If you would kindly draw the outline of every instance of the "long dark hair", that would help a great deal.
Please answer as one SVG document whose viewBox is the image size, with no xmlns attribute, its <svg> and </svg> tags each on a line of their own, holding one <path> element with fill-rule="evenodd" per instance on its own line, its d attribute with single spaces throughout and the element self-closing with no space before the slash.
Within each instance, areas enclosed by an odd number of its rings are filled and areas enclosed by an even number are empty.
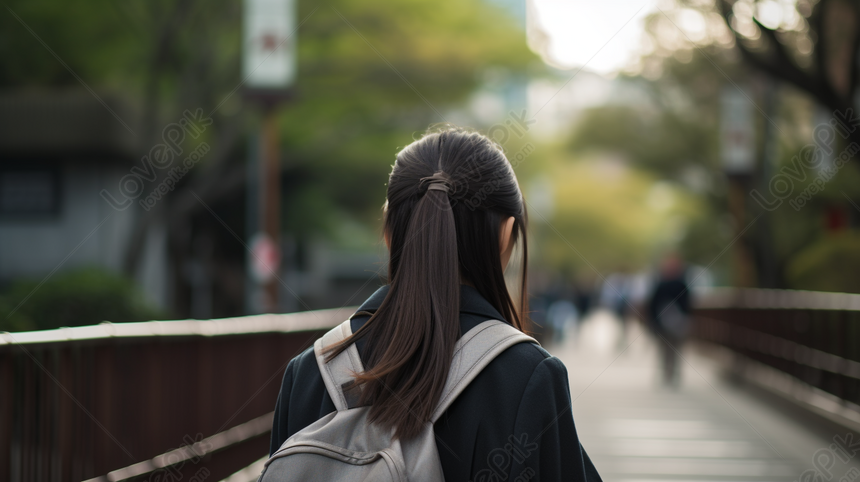
<svg viewBox="0 0 860 482">
<path fill-rule="evenodd" d="M 390 288 L 379 308 L 357 332 L 341 344 L 330 348 L 329 357 L 335 356 L 359 339 L 366 338 L 365 372 L 357 374 L 356 383 L 362 386 L 359 400 L 362 405 L 371 404 L 370 421 L 395 429 L 395 437 L 406 438 L 416 435 L 430 419 L 446 382 L 455 343 L 460 336 L 459 309 L 460 283 L 470 283 L 512 326 L 527 331 L 527 309 L 526 280 L 527 258 L 525 205 L 513 169 L 499 146 L 483 135 L 457 128 L 448 127 L 426 135 L 399 151 L 389 179 L 384 224 L 390 251 L 388 274 Z M 499 236 L 501 224 L 509 216 L 514 218 L 513 241 L 522 247 L 523 259 L 518 308 L 509 294 L 502 269 Z"/>
</svg>

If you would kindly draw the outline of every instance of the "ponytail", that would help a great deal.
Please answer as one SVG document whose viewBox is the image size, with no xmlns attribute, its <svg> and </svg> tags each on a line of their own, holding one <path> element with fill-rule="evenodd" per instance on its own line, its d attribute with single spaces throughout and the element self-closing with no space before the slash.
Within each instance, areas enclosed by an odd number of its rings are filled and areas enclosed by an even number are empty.
<svg viewBox="0 0 860 482">
<path fill-rule="evenodd" d="M 372 404 L 369 420 L 384 426 L 396 427 L 395 436 L 404 439 L 416 435 L 430 418 L 440 398 L 447 379 L 455 344 L 460 335 L 459 314 L 460 281 L 455 224 L 447 189 L 439 189 L 438 176 L 426 183 L 426 191 L 417 202 L 411 214 L 403 242 L 392 241 L 390 246 L 399 248 L 398 270 L 391 281 L 388 294 L 379 308 L 355 334 L 331 352 L 332 358 L 357 339 L 367 337 L 366 348 L 371 357 L 364 364 L 370 368 L 356 376 L 356 383 L 363 385 L 359 401 L 361 405 Z"/>
<path fill-rule="evenodd" d="M 526 324 L 525 275 L 522 281 L 520 310 L 516 309 L 505 284 L 498 244 L 500 223 L 504 216 L 515 217 L 515 237 L 525 244 L 525 206 L 511 166 L 498 146 L 484 135 L 447 128 L 441 132 L 427 135 L 400 151 L 389 179 L 384 223 L 389 242 L 389 291 L 378 309 L 362 327 L 341 343 L 327 348 L 329 360 L 360 339 L 366 339 L 363 355 L 365 371 L 355 376 L 356 388 L 360 388 L 359 404 L 370 405 L 369 421 L 394 430 L 395 437 L 407 439 L 417 435 L 430 420 L 446 383 L 455 344 L 461 335 L 459 317 L 461 281 L 467 280 L 514 326 L 523 330 Z"/>
</svg>

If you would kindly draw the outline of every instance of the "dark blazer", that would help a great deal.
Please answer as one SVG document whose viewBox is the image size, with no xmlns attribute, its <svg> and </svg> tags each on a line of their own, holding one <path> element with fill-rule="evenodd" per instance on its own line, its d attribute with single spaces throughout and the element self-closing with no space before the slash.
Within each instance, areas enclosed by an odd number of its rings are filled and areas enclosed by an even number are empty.
<svg viewBox="0 0 860 482">
<path fill-rule="evenodd" d="M 438 451 L 446 481 L 479 482 L 524 480 L 557 481 L 601 481 L 600 477 L 579 441 L 573 420 L 567 372 L 562 362 L 534 343 L 521 343 L 506 350 L 488 365 L 461 394 L 434 426 Z M 270 452 L 274 453 L 289 437 L 335 409 L 324 385 L 311 347 L 290 362 L 285 372 L 274 416 Z M 462 286 L 460 316 L 461 334 L 489 319 L 504 319 L 473 287 Z M 357 310 L 374 313 L 387 293 L 388 286 L 383 286 Z M 369 319 L 369 315 L 352 317 L 353 333 Z M 367 359 L 360 341 L 357 346 L 362 359 Z"/>
</svg>

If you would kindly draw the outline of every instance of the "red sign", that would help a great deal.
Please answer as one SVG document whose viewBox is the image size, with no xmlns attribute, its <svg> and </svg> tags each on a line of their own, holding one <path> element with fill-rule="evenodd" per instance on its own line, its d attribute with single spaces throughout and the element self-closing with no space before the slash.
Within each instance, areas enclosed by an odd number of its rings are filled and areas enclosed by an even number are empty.
<svg viewBox="0 0 860 482">
<path fill-rule="evenodd" d="M 261 284 L 267 283 L 276 277 L 281 261 L 281 254 L 279 248 L 269 235 L 265 233 L 258 233 L 253 238 L 251 242 L 251 274 L 256 281 Z"/>
</svg>

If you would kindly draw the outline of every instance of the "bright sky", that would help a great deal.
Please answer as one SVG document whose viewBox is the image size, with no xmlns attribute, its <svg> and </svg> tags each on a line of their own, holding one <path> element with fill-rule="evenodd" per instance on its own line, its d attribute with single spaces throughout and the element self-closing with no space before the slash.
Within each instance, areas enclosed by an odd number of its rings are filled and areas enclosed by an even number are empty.
<svg viewBox="0 0 860 482">
<path fill-rule="evenodd" d="M 642 37 L 644 16 L 656 10 L 657 0 L 534 0 L 538 12 L 539 20 L 551 40 L 548 54 L 557 66 L 568 68 L 578 68 L 585 64 L 587 69 L 603 74 L 615 72 L 627 65 L 634 56 Z"/>
</svg>

